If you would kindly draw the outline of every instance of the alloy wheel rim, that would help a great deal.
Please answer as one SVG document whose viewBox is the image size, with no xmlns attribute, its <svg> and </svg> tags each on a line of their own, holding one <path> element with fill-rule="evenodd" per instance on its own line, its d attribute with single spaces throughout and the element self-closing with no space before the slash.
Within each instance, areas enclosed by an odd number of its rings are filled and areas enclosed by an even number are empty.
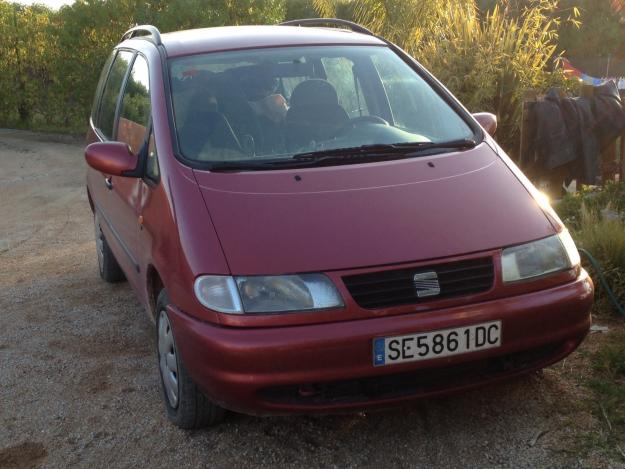
<svg viewBox="0 0 625 469">
<path fill-rule="evenodd" d="M 177 408 L 179 391 L 178 386 L 178 369 L 176 352 L 172 329 L 165 311 L 161 311 L 159 318 L 158 331 L 158 341 L 159 363 L 162 380 L 165 392 L 169 403 L 172 408 Z"/>
</svg>

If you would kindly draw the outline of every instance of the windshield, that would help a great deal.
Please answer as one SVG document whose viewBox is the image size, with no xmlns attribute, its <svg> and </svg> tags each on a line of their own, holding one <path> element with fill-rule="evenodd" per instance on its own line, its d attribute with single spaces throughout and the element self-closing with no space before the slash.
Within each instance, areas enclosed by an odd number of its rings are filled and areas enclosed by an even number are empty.
<svg viewBox="0 0 625 469">
<path fill-rule="evenodd" d="M 170 60 L 173 109 L 180 151 L 186 159 L 207 162 L 254 162 L 289 160 L 299 154 L 365 146 L 430 142 L 437 143 L 475 138 L 471 128 L 423 79 L 391 50 L 384 46 L 307 46 L 259 49 L 188 56 Z"/>
</svg>

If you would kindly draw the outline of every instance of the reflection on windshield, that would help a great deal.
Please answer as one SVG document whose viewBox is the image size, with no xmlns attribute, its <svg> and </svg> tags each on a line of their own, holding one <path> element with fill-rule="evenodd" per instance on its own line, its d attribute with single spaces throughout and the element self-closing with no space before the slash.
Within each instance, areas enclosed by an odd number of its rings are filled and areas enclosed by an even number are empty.
<svg viewBox="0 0 625 469">
<path fill-rule="evenodd" d="M 422 142 L 438 142 L 474 138 L 472 130 L 426 82 L 388 48 L 376 46 L 308 46 L 206 54 L 174 59 L 170 62 L 174 113 L 181 152 L 186 158 L 201 161 L 263 161 L 268 159 L 291 158 L 294 154 L 371 145 Z"/>
</svg>

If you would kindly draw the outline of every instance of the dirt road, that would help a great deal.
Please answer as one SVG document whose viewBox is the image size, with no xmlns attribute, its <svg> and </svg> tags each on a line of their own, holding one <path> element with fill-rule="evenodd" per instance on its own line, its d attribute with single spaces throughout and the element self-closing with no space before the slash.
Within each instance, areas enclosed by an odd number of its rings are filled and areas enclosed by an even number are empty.
<svg viewBox="0 0 625 469">
<path fill-rule="evenodd" d="M 0 467 L 65 467 L 73 465 L 95 467 L 263 467 L 468 467 L 621 466 L 592 448 L 592 435 L 601 433 L 601 423 L 586 410 L 582 392 L 569 376 L 584 372 L 573 369 L 574 356 L 565 364 L 499 386 L 449 398 L 426 401 L 407 409 L 352 415 L 317 417 L 263 418 L 233 415 L 217 428 L 194 432 L 179 431 L 166 421 L 161 400 L 153 341 L 153 327 L 126 284 L 111 286 L 100 281 L 97 270 L 91 218 L 83 184 L 85 170 L 81 144 L 52 142 L 49 136 L 0 129 Z"/>
</svg>

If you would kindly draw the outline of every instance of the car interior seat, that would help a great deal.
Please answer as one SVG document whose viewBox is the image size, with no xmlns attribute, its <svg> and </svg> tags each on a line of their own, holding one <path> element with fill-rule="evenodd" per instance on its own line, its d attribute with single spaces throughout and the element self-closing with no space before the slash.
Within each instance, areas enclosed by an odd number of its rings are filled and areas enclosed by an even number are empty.
<svg viewBox="0 0 625 469">
<path fill-rule="evenodd" d="M 291 151 L 304 147 L 313 141 L 322 141 L 330 138 L 350 120 L 346 111 L 340 106 L 336 90 L 328 81 L 321 79 L 309 79 L 298 84 L 293 91 L 290 100 L 290 107 L 286 116 L 286 136 L 287 148 Z"/>
<path fill-rule="evenodd" d="M 213 148 L 241 151 L 241 146 L 232 128 L 224 115 L 214 110 L 192 106 L 187 114 L 184 125 L 179 130 L 181 149 L 184 156 L 193 159 L 198 159 L 201 152 L 208 145 Z"/>
<path fill-rule="evenodd" d="M 237 137 L 241 142 L 246 139 L 251 139 L 257 149 L 262 146 L 263 138 L 263 134 L 257 119 L 252 108 L 246 98 L 244 84 L 239 75 L 240 71 L 235 69 L 217 74 L 215 79 L 211 84 L 211 88 L 214 92 L 218 102 L 219 111 L 226 117 Z"/>
</svg>

